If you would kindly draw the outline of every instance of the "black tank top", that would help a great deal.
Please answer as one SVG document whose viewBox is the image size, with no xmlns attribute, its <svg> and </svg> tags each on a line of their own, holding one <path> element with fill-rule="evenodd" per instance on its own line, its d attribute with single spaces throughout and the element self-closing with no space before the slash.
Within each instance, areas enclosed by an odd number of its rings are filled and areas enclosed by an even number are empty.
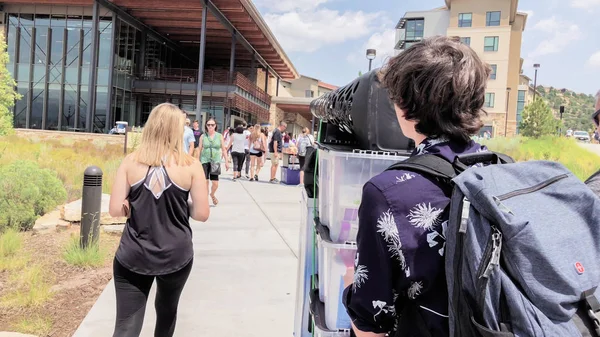
<svg viewBox="0 0 600 337">
<path fill-rule="evenodd" d="M 136 273 L 146 275 L 164 275 L 178 271 L 186 266 L 193 257 L 192 231 L 189 224 L 189 209 L 187 203 L 189 192 L 172 182 L 163 166 L 149 168 L 145 178 L 131 187 L 129 195 L 130 211 L 130 216 L 125 227 L 116 256 L 117 261 L 128 269 Z"/>
</svg>

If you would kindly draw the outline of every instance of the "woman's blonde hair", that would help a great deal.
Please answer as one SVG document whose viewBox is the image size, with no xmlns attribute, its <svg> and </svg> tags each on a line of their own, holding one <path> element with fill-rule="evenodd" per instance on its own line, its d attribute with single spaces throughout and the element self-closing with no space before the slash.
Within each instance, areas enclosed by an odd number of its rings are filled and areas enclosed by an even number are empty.
<svg viewBox="0 0 600 337">
<path fill-rule="evenodd" d="M 250 137 L 250 143 L 252 143 L 257 140 L 261 138 L 262 134 L 261 128 L 260 124 L 256 124 L 253 128 L 253 130 Z"/>
<path fill-rule="evenodd" d="M 138 149 L 133 153 L 133 158 L 138 162 L 150 166 L 159 166 L 164 163 L 166 165 L 173 160 L 178 165 L 183 166 L 191 165 L 195 159 L 183 150 L 183 136 L 186 118 L 185 113 L 176 106 L 169 103 L 164 103 L 155 107 L 151 112 L 143 130 L 141 143 Z"/>
</svg>

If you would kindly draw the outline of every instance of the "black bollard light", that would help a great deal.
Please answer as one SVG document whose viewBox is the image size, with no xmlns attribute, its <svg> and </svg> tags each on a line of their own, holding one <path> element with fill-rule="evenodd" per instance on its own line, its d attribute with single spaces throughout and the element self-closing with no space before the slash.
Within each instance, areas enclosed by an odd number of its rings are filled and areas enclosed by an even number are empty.
<svg viewBox="0 0 600 337">
<path fill-rule="evenodd" d="M 85 249 L 89 247 L 91 243 L 96 244 L 98 243 L 101 211 L 102 191 L 102 182 L 103 172 L 99 167 L 91 166 L 85 170 L 84 175 L 82 198 L 80 241 L 80 246 Z"/>
</svg>

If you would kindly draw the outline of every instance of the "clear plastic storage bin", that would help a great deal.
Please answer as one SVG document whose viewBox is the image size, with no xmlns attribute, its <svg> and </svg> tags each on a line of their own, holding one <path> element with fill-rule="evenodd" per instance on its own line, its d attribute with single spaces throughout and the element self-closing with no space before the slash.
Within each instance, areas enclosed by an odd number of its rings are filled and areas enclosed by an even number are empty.
<svg viewBox="0 0 600 337">
<path fill-rule="evenodd" d="M 330 330 L 347 329 L 351 329 L 351 321 L 342 302 L 344 289 L 344 277 L 348 268 L 353 268 L 356 255 L 357 248 L 355 243 L 347 243 L 339 244 L 331 242 L 324 237 L 323 232 L 318 236 L 319 248 L 319 279 L 322 284 L 319 295 L 323 293 L 322 300 L 325 306 L 325 321 L 326 325 Z"/>
<path fill-rule="evenodd" d="M 318 290 L 313 290 L 310 294 L 310 312 L 312 316 L 313 320 L 313 327 L 314 337 L 349 337 L 351 334 L 349 329 L 330 329 L 326 327 L 325 320 L 325 308 L 324 303 L 318 300 Z"/>
<path fill-rule="evenodd" d="M 335 331 L 321 330 L 319 327 L 315 326 L 314 329 L 314 337 L 350 337 L 350 331 L 348 330 L 341 330 Z"/>
<path fill-rule="evenodd" d="M 351 242 L 355 241 L 358 229 L 358 209 L 361 202 L 363 185 L 373 177 L 383 172 L 391 165 L 409 157 L 390 153 L 375 153 L 371 151 L 337 151 L 321 144 L 319 152 L 319 215 L 323 224 L 329 228 L 332 241 L 336 243 Z"/>
</svg>

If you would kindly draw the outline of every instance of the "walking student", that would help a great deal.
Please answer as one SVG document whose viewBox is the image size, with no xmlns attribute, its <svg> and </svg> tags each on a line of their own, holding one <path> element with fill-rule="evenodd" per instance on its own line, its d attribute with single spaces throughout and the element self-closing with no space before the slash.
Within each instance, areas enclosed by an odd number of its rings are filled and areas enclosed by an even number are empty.
<svg viewBox="0 0 600 337">
<path fill-rule="evenodd" d="M 449 335 L 448 309 L 449 305 L 445 271 L 445 231 L 450 212 L 446 209 L 450 202 L 449 193 L 442 182 L 409 171 L 395 170 L 380 173 L 364 185 L 359 213 L 359 223 L 355 267 L 347 270 L 345 282 L 348 286 L 344 291 L 343 302 L 352 321 L 353 329 L 357 337 L 394 336 L 430 336 L 443 337 Z M 487 150 L 469 138 L 481 130 L 487 80 L 492 69 L 470 48 L 457 39 L 445 37 L 432 37 L 414 45 L 392 59 L 382 71 L 383 82 L 393 102 L 402 133 L 415 141 L 417 148 L 412 155 L 434 154 L 453 162 L 458 155 L 476 153 Z"/>
<path fill-rule="evenodd" d="M 124 159 L 117 172 L 110 199 L 109 210 L 111 216 L 128 218 L 113 264 L 117 308 L 114 337 L 139 337 L 142 328 L 147 300 L 152 284 L 156 279 L 157 289 L 155 306 L 156 314 L 155 336 L 170 337 L 174 334 L 180 297 L 192 268 L 194 252 L 189 218 L 204 222 L 209 218 L 207 187 L 200 163 L 184 151 L 183 137 L 185 116 L 177 106 L 165 102 L 153 109 L 143 130 L 141 143 L 138 149 Z"/>
<path fill-rule="evenodd" d="M 266 147 L 266 137 L 263 133 L 259 124 L 256 124 L 250 137 L 250 146 L 251 170 L 251 181 L 259 181 L 259 176 L 258 176 L 263 165 L 263 156 L 265 155 Z"/>
<path fill-rule="evenodd" d="M 306 157 L 307 152 L 307 148 L 313 146 L 314 140 L 308 128 L 302 128 L 302 133 L 297 140 L 298 156 L 301 173 L 300 171 L 300 185 L 302 186 L 304 183 L 304 168 Z"/>
<path fill-rule="evenodd" d="M 202 164 L 207 182 L 211 182 L 210 195 L 214 206 L 218 205 L 219 201 L 216 196 L 216 192 L 219 187 L 219 176 L 221 173 L 221 158 L 227 158 L 227 148 L 223 137 L 216 129 L 217 127 L 215 119 L 211 117 L 207 120 L 205 132 L 199 144 L 200 160 Z M 227 171 L 229 168 L 229 164 L 227 161 L 225 164 Z"/>
<path fill-rule="evenodd" d="M 251 179 L 249 174 L 251 161 L 250 160 L 250 135 L 251 135 L 254 128 L 252 125 L 247 125 L 249 126 L 244 125 L 245 130 L 244 131 L 244 136 L 246 137 L 245 144 L 244 149 L 245 147 L 245 156 L 244 165 L 245 175 L 247 179 Z"/>
<path fill-rule="evenodd" d="M 241 125 L 235 128 L 235 130 L 232 137 L 232 141 L 230 146 L 233 163 L 233 181 L 235 181 L 239 178 L 241 178 L 241 173 L 245 159 L 246 155 L 245 145 L 246 143 L 246 137 L 244 133 L 244 127 Z"/>
<path fill-rule="evenodd" d="M 199 121 L 198 120 L 194 120 L 193 125 L 193 129 L 192 129 L 194 136 L 195 140 L 194 147 L 194 155 L 193 153 L 194 158 L 199 159 L 199 153 L 200 155 L 199 146 L 200 139 L 203 133 L 199 125 Z"/>
<path fill-rule="evenodd" d="M 281 156 L 283 145 L 283 140 L 282 133 L 287 129 L 287 123 L 281 121 L 278 127 L 274 129 L 271 139 L 269 143 L 269 150 L 271 154 L 271 173 L 270 182 L 276 184 L 280 182 L 276 178 L 277 170 L 279 165 L 279 161 L 282 156 Z"/>
</svg>

